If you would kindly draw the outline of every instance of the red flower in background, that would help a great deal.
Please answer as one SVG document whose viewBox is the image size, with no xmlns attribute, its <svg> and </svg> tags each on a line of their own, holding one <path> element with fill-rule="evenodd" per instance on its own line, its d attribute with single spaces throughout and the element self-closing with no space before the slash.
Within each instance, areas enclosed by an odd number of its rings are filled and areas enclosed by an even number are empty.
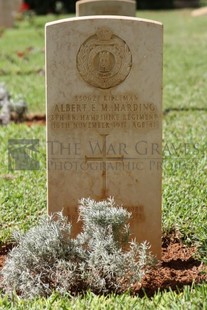
<svg viewBox="0 0 207 310">
<path fill-rule="evenodd" d="M 30 9 L 30 7 L 28 3 L 23 2 L 20 9 L 21 12 L 24 12 Z"/>
</svg>

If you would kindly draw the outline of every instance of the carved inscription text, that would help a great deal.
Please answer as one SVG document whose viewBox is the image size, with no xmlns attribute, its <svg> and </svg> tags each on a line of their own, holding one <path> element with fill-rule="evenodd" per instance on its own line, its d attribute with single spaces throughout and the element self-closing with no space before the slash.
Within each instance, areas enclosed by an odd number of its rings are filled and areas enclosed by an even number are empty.
<svg viewBox="0 0 207 310">
<path fill-rule="evenodd" d="M 53 113 L 48 116 L 48 121 L 51 127 L 55 129 L 75 129 L 79 128 L 88 129 L 109 129 L 119 128 L 128 129 L 133 128 L 142 129 L 152 129 L 159 128 L 160 124 L 160 116 L 155 105 L 151 102 L 139 103 L 139 99 L 135 94 L 119 95 L 105 94 L 107 95 L 78 95 L 73 97 L 69 103 L 63 104 L 57 104 L 54 106 Z"/>
</svg>

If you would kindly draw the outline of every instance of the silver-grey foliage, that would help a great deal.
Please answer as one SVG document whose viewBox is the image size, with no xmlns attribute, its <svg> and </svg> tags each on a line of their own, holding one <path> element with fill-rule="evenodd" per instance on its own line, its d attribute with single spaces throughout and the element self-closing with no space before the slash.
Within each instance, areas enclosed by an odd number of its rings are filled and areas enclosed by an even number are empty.
<svg viewBox="0 0 207 310">
<path fill-rule="evenodd" d="M 14 236 L 18 245 L 10 253 L 2 271 L 3 277 L 3 284 L 5 292 L 10 293 L 14 291 L 21 296 L 31 298 L 39 295 L 44 296 L 50 295 L 54 289 L 62 293 L 67 292 L 74 294 L 90 289 L 96 293 L 118 292 L 124 289 L 129 289 L 131 284 L 141 281 L 152 261 L 152 257 L 149 253 L 149 247 L 147 243 L 138 244 L 135 242 L 128 243 L 128 252 L 122 249 L 123 245 L 128 242 L 129 232 L 129 228 L 127 225 L 130 215 L 125 209 L 116 206 L 113 198 L 109 198 L 105 201 L 97 202 L 90 199 L 82 199 L 80 202 L 80 219 L 83 223 L 83 228 L 81 233 L 74 239 L 71 238 L 71 225 L 67 222 L 67 218 L 60 213 L 41 219 L 39 225 L 31 229 L 25 234 L 16 233 Z"/>
<path fill-rule="evenodd" d="M 0 125 L 5 125 L 9 124 L 10 120 L 12 119 L 16 121 L 17 122 L 22 122 L 28 110 L 27 104 L 24 99 L 20 96 L 14 99 L 11 99 L 11 96 L 4 84 L 0 83 Z"/>
</svg>

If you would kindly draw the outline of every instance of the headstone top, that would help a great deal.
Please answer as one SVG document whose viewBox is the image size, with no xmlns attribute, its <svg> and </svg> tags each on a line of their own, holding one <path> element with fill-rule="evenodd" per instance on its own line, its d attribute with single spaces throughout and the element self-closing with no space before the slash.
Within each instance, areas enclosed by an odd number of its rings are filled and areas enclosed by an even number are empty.
<svg viewBox="0 0 207 310">
<path fill-rule="evenodd" d="M 76 2 L 76 16 L 80 16 L 99 15 L 112 15 L 131 16 L 136 16 L 136 2 L 133 0 L 81 0 Z"/>
<path fill-rule="evenodd" d="M 59 24 L 64 27 L 64 23 L 67 23 L 71 21 L 79 23 L 78 22 L 83 20 L 88 21 L 98 20 L 96 21 L 107 20 L 105 21 L 115 20 L 120 21 L 120 16 L 102 15 L 98 16 L 83 16 L 67 18 L 46 23 L 46 26 L 44 27 L 48 28 L 50 26 L 55 26 Z M 163 28 L 163 24 L 160 22 L 154 20 L 146 19 L 130 16 L 121 16 L 121 20 L 130 22 L 131 21 L 137 22 L 141 22 L 145 24 L 151 24 L 156 26 L 156 25 L 162 28 Z M 105 26 L 108 27 L 108 25 Z"/>
</svg>

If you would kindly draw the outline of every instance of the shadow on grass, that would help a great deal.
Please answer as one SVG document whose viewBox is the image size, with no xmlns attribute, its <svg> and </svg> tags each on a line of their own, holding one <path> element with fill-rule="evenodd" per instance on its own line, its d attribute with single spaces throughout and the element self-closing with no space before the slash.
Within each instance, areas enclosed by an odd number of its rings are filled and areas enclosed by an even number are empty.
<svg viewBox="0 0 207 310">
<path fill-rule="evenodd" d="M 185 107 L 181 108 L 170 108 L 164 109 L 163 114 L 164 115 L 166 115 L 170 113 L 171 112 L 184 112 L 193 111 L 191 112 L 198 111 L 203 111 L 207 112 L 207 108 L 203 107 L 204 108 L 194 107 Z"/>
</svg>

